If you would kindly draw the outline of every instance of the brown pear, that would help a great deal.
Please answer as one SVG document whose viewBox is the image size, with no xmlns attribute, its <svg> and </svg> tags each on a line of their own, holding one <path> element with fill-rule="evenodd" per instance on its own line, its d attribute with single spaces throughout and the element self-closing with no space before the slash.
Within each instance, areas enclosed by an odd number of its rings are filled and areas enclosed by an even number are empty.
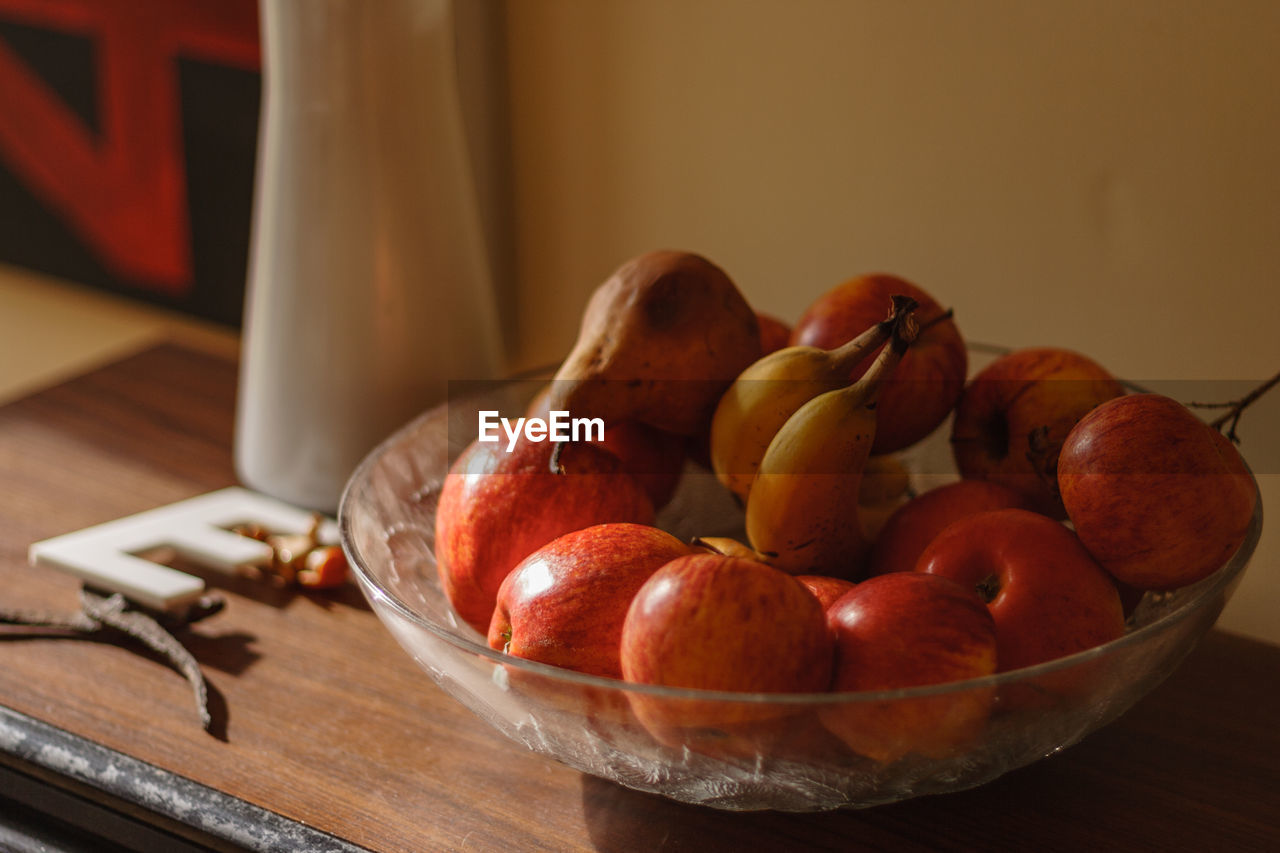
<svg viewBox="0 0 1280 853">
<path fill-rule="evenodd" d="M 761 356 L 758 318 L 731 279 L 718 266 L 695 254 L 678 251 L 652 251 L 624 263 L 594 292 L 585 310 L 577 342 L 554 379 L 551 408 L 570 411 L 573 417 L 602 418 L 607 425 L 624 420 L 636 420 L 673 433 L 692 436 L 705 430 L 721 394 L 743 369 Z"/>
</svg>

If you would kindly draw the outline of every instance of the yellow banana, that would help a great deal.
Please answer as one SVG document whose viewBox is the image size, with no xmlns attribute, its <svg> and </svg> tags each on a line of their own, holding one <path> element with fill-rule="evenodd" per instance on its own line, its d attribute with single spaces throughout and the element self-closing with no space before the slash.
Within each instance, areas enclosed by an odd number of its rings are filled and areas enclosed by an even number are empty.
<svg viewBox="0 0 1280 853">
<path fill-rule="evenodd" d="M 892 454 L 871 455 L 867 461 L 859 495 L 859 503 L 863 506 L 868 506 L 899 502 L 904 498 L 910 488 L 910 473 L 907 467 L 897 455 Z"/>
<path fill-rule="evenodd" d="M 895 322 L 890 345 L 883 350 L 867 373 L 853 385 L 818 395 L 799 408 L 780 428 L 765 451 L 746 503 L 746 530 L 750 546 L 776 567 L 794 574 L 823 574 L 851 578 L 858 574 L 870 540 L 859 518 L 859 495 L 875 432 L 877 399 L 881 382 L 891 374 L 918 330 L 913 317 L 908 313 Z"/>
<path fill-rule="evenodd" d="M 721 397 L 712 421 L 710 435 L 710 461 L 718 479 L 743 501 L 747 500 L 754 476 L 770 442 L 781 427 L 802 405 L 820 394 L 850 385 L 851 370 L 890 337 L 895 313 L 912 310 L 916 303 L 896 301 L 890 318 L 873 326 L 839 348 L 828 350 L 805 346 L 787 347 L 765 356 L 745 369 Z"/>
<path fill-rule="evenodd" d="M 858 519 L 868 542 L 874 543 L 887 520 L 899 507 L 910 499 L 911 493 L 910 473 L 905 465 L 896 455 L 884 454 L 869 457 L 860 483 Z"/>
<path fill-rule="evenodd" d="M 757 553 L 748 546 L 730 537 L 696 537 L 691 543 L 694 547 L 704 549 L 712 553 L 743 559 L 748 559 L 765 562 L 763 556 Z"/>
</svg>

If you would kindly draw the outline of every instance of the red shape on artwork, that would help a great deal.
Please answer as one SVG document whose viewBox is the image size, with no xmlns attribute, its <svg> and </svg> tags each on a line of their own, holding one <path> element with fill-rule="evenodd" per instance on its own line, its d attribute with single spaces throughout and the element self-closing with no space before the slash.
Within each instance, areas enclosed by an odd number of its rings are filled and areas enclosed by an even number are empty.
<svg viewBox="0 0 1280 853">
<path fill-rule="evenodd" d="M 184 57 L 255 70 L 259 63 L 257 3 L 253 0 L 0 0 L 0 15 L 9 21 L 91 39 L 95 52 L 100 133 L 93 133 L 31 69 L 0 40 L 0 154 L 15 174 L 85 242 L 116 275 L 176 297 L 191 288 L 193 274 L 176 58 Z"/>
</svg>

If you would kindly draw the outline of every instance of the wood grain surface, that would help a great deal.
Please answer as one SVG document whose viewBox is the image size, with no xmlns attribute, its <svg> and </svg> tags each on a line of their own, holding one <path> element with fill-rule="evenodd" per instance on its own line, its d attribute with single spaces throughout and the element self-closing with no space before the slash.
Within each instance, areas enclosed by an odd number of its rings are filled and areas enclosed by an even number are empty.
<svg viewBox="0 0 1280 853">
<path fill-rule="evenodd" d="M 111 643 L 71 640 L 19 629 L 0 629 L 0 704 L 362 846 L 381 851 L 486 850 L 596 850 L 883 849 L 887 850 L 1280 849 L 1280 648 L 1218 632 L 1212 632 L 1172 678 L 1116 723 L 1062 753 L 976 790 L 866 810 L 807 815 L 720 812 L 637 793 L 582 775 L 508 742 L 432 685 L 377 621 L 353 587 L 332 595 L 287 593 L 241 584 L 227 591 L 226 610 L 180 633 L 205 670 L 222 723 L 214 736 L 200 730 L 187 683 L 160 660 Z M 26 565 L 29 543 L 235 483 L 231 447 L 236 369 L 227 359 L 166 344 L 0 408 L 0 604 L 64 611 L 76 608 L 77 584 L 69 577 Z"/>
</svg>

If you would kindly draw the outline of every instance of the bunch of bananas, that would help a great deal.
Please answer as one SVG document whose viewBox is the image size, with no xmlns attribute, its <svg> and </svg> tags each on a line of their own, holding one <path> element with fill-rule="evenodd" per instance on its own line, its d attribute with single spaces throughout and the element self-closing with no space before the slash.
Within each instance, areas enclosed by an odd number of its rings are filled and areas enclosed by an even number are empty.
<svg viewBox="0 0 1280 853">
<path fill-rule="evenodd" d="M 712 422 L 710 452 L 715 475 L 745 503 L 747 538 L 758 557 L 791 574 L 852 575 L 871 540 L 868 529 L 877 519 L 860 517 L 860 506 L 885 505 L 878 495 L 905 486 L 905 473 L 896 462 L 869 455 L 876 430 L 876 403 L 881 385 L 892 372 L 919 331 L 913 315 L 915 300 L 896 296 L 888 318 L 834 351 L 795 345 L 769 354 L 746 369 L 722 397 Z M 889 341 L 863 376 L 851 383 L 851 370 L 885 341 Z"/>
</svg>

